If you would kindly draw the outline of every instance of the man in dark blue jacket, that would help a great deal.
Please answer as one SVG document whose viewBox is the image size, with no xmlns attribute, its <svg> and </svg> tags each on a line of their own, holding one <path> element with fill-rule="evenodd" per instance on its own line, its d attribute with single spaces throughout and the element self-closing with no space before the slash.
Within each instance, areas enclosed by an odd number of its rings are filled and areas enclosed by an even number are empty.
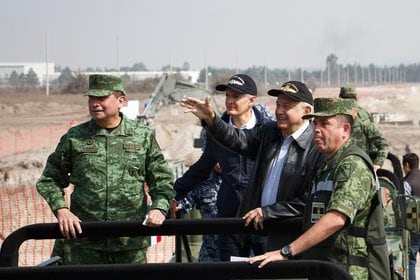
<svg viewBox="0 0 420 280">
<path fill-rule="evenodd" d="M 218 217 L 235 217 L 243 194 L 250 178 L 254 165 L 254 161 L 238 154 L 218 144 L 211 137 L 207 137 L 204 151 L 198 161 L 190 167 L 186 173 L 175 182 L 174 188 L 176 192 L 175 200 L 179 200 L 201 182 L 209 177 L 215 164 L 219 163 L 221 170 L 222 183 L 217 195 L 217 203 Z M 271 121 L 267 116 L 265 112 L 261 112 L 255 105 L 257 93 L 257 88 L 255 83 L 252 78 L 244 74 L 238 74 L 231 77 L 227 84 L 221 84 L 216 86 L 216 90 L 226 92 L 226 97 L 225 101 L 226 111 L 221 118 L 226 125 L 243 130 L 261 126 L 265 123 Z M 255 254 L 266 251 L 266 237 L 261 235 L 255 236 L 249 236 L 245 246 L 241 246 L 233 235 L 219 235 L 218 241 L 221 261 L 229 261 L 230 256 L 244 256 L 248 258 L 251 248 Z"/>
<path fill-rule="evenodd" d="M 264 220 L 303 216 L 306 196 L 305 191 L 317 169 L 324 159 L 317 150 L 313 142 L 313 124 L 308 120 L 303 120 L 302 116 L 311 113 L 313 109 L 313 99 L 312 94 L 304 83 L 297 81 L 290 81 L 285 83 L 278 89 L 269 90 L 268 94 L 277 97 L 276 104 L 276 121 L 248 130 L 239 130 L 225 124 L 213 111 L 208 98 L 204 101 L 189 97 L 182 101 L 181 105 L 201 119 L 207 124 L 207 130 L 212 137 L 228 148 L 250 159 L 255 161 L 255 166 L 238 211 L 238 216 L 243 217 L 246 225 L 253 225 L 256 229 L 262 228 Z M 288 244 L 295 236 L 288 235 L 268 235 L 267 245 L 269 250 Z"/>
</svg>

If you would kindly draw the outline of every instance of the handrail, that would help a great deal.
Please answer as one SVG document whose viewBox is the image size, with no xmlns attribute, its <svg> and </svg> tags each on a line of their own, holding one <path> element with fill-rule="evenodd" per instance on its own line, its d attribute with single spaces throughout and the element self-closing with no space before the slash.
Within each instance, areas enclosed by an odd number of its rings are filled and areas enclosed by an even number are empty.
<svg viewBox="0 0 420 280">
<path fill-rule="evenodd" d="M 348 272 L 330 262 L 311 260 L 294 260 L 270 263 L 260 270 L 256 265 L 250 265 L 245 262 L 180 263 L 138 264 L 92 265 L 81 265 L 18 267 L 18 253 L 20 245 L 27 239 L 55 239 L 63 238 L 56 223 L 29 225 L 16 230 L 7 237 L 0 248 L 0 279 L 28 279 L 35 280 L 40 279 L 80 280 L 96 278 L 141 279 L 174 279 L 174 276 L 178 276 L 184 280 L 195 279 L 261 279 L 286 278 L 335 279 L 352 279 Z M 166 220 L 162 226 L 157 228 L 152 228 L 142 225 L 141 221 L 85 222 L 81 224 L 83 232 L 77 237 L 81 238 L 94 237 L 104 238 L 122 236 L 178 235 L 197 234 L 212 234 L 223 233 L 227 234 L 242 233 L 266 233 L 289 234 L 301 231 L 301 218 L 290 218 L 282 220 L 269 220 L 264 223 L 264 229 L 257 231 L 251 226 L 245 227 L 242 218 L 213 218 L 211 219 Z"/>
<path fill-rule="evenodd" d="M 312 261 L 295 260 L 291 261 L 273 262 L 260 269 L 255 265 L 250 265 L 244 262 L 191 263 L 175 263 L 141 264 L 99 265 L 80 265 L 76 266 L 72 265 L 45 267 L 28 267 L 0 268 L 0 279 L 12 279 L 16 280 L 27 279 L 35 280 L 56 279 L 64 280 L 117 279 L 131 280 L 148 279 L 171 280 L 175 279 L 192 280 L 203 280 L 246 279 L 307 279 L 351 280 L 353 278 L 344 270 L 330 262 L 322 261 Z"/>
<path fill-rule="evenodd" d="M 82 234 L 78 235 L 78 238 L 103 238 L 127 236 L 178 235 L 189 235 L 212 234 L 224 233 L 224 234 L 247 233 L 259 233 L 263 234 L 270 233 L 284 233 L 297 232 L 301 231 L 301 218 L 294 217 L 282 220 L 267 220 L 264 224 L 264 229 L 257 231 L 251 226 L 245 227 L 244 222 L 241 218 L 221 218 L 180 220 L 176 219 L 168 219 L 159 227 L 154 228 L 141 225 L 141 221 L 117 221 L 95 222 L 81 222 Z M 29 239 L 62 239 L 63 237 L 59 230 L 58 223 L 45 223 L 43 224 L 34 224 L 25 226 L 11 233 L 3 242 L 0 252 L 0 267 L 14 266 L 18 266 L 18 253 L 20 245 L 25 241 Z"/>
</svg>

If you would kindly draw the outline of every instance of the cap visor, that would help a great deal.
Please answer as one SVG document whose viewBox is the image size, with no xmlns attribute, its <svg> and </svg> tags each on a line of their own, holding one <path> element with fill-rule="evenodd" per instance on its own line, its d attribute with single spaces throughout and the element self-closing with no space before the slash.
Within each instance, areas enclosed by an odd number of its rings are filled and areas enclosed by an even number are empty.
<svg viewBox="0 0 420 280">
<path fill-rule="evenodd" d="M 268 95 L 272 96 L 276 96 L 276 97 L 281 94 L 282 94 L 288 97 L 293 100 L 297 101 L 301 101 L 300 100 L 299 98 L 295 96 L 285 92 L 282 90 L 276 89 L 272 89 L 272 90 L 267 91 Z"/>
<path fill-rule="evenodd" d="M 304 115 L 303 114 L 302 119 L 308 119 L 312 118 L 316 116 L 315 114 L 306 114 L 308 115 Z"/>
<path fill-rule="evenodd" d="M 104 90 L 90 90 L 83 95 L 85 96 L 89 96 L 102 97 L 111 95 L 113 92 L 114 91 Z"/>
<path fill-rule="evenodd" d="M 255 95 L 255 93 L 248 92 L 242 87 L 236 85 L 232 85 L 230 84 L 226 86 L 228 87 L 226 88 L 228 88 L 238 93 L 242 94 L 246 94 Z"/>
<path fill-rule="evenodd" d="M 227 86 L 223 84 L 220 84 L 218 85 L 214 88 L 218 91 L 226 91 L 227 87 Z"/>
</svg>

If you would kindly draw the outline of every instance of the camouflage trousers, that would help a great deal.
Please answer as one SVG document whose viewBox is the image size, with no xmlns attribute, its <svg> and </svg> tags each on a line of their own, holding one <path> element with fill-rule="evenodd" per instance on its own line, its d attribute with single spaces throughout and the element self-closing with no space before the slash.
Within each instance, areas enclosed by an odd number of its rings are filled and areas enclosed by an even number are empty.
<svg viewBox="0 0 420 280">
<path fill-rule="evenodd" d="M 74 265 L 97 264 L 119 264 L 142 263 L 146 263 L 146 258 L 147 248 L 141 249 L 128 250 L 111 252 L 107 251 L 88 248 L 86 246 L 82 246 L 65 244 L 63 239 L 57 239 L 55 243 L 53 251 L 51 256 L 58 256 L 62 258 L 60 262 L 64 265 Z"/>
</svg>

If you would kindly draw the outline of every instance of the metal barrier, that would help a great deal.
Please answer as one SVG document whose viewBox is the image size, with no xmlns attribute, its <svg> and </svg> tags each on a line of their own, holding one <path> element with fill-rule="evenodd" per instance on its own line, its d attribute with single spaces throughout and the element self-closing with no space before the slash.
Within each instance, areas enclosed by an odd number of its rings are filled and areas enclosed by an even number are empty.
<svg viewBox="0 0 420 280">
<path fill-rule="evenodd" d="M 134 280 L 145 279 L 174 280 L 172 279 L 195 280 L 203 280 L 246 279 L 294 279 L 298 278 L 302 279 L 324 279 L 337 280 L 339 279 L 348 280 L 352 279 L 348 273 L 331 263 L 323 261 L 285 261 L 281 262 L 271 263 L 260 269 L 256 266 L 243 262 L 193 263 L 138 264 L 138 265 L 127 264 L 121 265 L 93 265 L 38 267 L 0 268 L 0 278 L 18 280 L 23 279 L 40 280 L 55 279 L 66 280 L 115 279 Z"/>
<path fill-rule="evenodd" d="M 38 267 L 18 267 L 19 247 L 27 239 L 58 239 L 63 238 L 56 223 L 30 225 L 20 228 L 8 236 L 3 243 L 0 252 L 0 279 L 28 279 L 74 279 L 76 276 L 78 280 L 94 277 L 110 277 L 114 276 L 123 279 L 143 278 L 148 279 L 171 279 L 175 278 L 190 279 L 260 279 L 277 277 L 296 278 L 351 279 L 350 274 L 329 262 L 294 260 L 270 264 L 260 270 L 256 265 L 250 265 L 246 263 L 231 263 L 227 262 L 211 263 L 182 263 L 142 264 L 130 265 L 126 264 L 112 265 L 89 265 Z M 81 238 L 91 237 L 102 238 L 125 236 L 179 235 L 216 234 L 257 233 L 252 226 L 245 227 L 242 218 L 213 218 L 211 219 L 181 220 L 166 220 L 161 227 L 153 228 L 141 225 L 141 221 L 95 222 L 82 222 L 83 233 L 77 237 Z M 290 218 L 280 221 L 265 221 L 263 230 L 257 232 L 262 234 L 271 233 L 285 234 L 301 232 L 301 218 Z"/>
</svg>

